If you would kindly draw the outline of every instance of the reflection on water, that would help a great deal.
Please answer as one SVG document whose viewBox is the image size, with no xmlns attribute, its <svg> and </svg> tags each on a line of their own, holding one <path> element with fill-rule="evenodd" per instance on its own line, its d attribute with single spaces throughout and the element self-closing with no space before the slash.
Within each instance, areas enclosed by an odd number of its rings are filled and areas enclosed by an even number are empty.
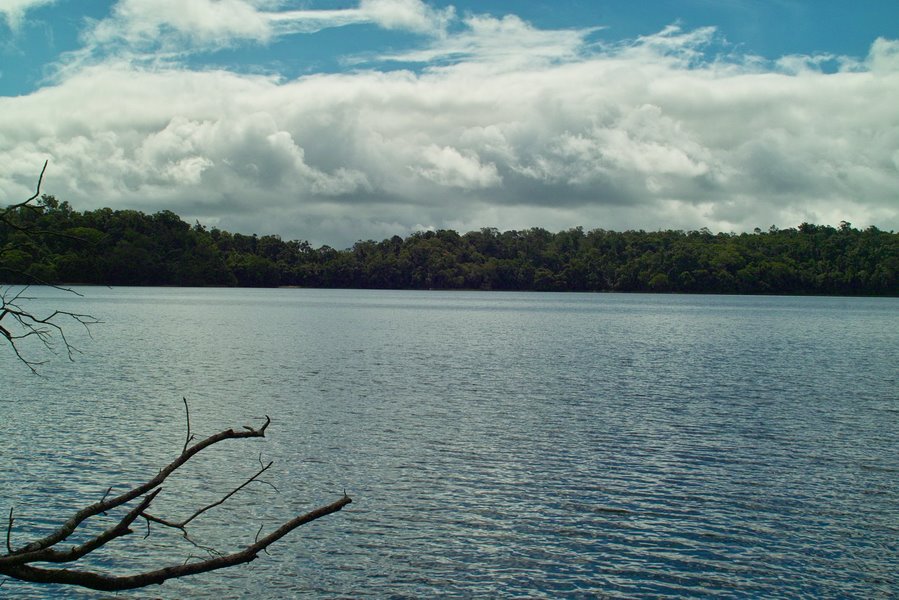
<svg viewBox="0 0 899 600">
<path fill-rule="evenodd" d="M 8 359 L 0 365 L 0 456 L 2 463 L 1 513 L 15 503 L 19 540 L 58 521 L 59 513 L 100 498 L 111 482 L 146 479 L 178 452 L 185 439 L 181 395 L 190 398 L 194 427 L 200 434 L 273 416 L 268 439 L 220 448 L 166 487 L 155 512 L 180 519 L 255 471 L 258 456 L 275 461 L 271 479 L 280 491 L 257 485 L 197 521 L 195 536 L 222 550 L 235 549 L 294 514 L 349 493 L 355 502 L 342 512 L 294 532 L 249 566 L 169 583 L 150 591 L 153 597 L 541 597 L 730 596 L 887 597 L 899 590 L 899 407 L 896 360 L 899 355 L 899 301 L 881 299 L 259 290 L 89 289 L 83 298 L 55 295 L 45 301 L 102 318 L 75 365 L 54 360 L 37 379 Z M 180 545 L 175 535 L 118 539 L 94 564 L 119 570 L 158 565 L 163 555 L 181 562 L 197 549 Z M 59 598 L 60 590 L 7 582 L 0 592 L 19 598 Z M 67 597 L 92 598 L 103 595 L 65 590 Z"/>
</svg>

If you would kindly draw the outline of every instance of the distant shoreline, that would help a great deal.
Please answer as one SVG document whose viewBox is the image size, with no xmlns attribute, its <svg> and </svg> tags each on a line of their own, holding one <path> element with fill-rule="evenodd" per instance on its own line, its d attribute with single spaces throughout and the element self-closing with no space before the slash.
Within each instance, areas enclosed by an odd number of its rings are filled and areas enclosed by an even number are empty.
<svg viewBox="0 0 899 600">
<path fill-rule="evenodd" d="M 12 225 L 0 229 L 0 278 L 11 284 L 69 282 L 116 286 L 231 287 L 357 289 L 531 291 L 830 296 L 899 296 L 899 234 L 869 227 L 861 231 L 844 222 L 838 227 L 803 223 L 796 228 L 760 230 L 742 234 L 671 230 L 648 232 L 574 228 L 554 233 L 541 228 L 503 232 L 489 227 L 461 234 L 452 230 L 420 231 L 403 238 L 396 236 L 379 241 L 365 239 L 342 251 L 297 240 L 285 241 L 275 235 L 245 235 L 187 223 L 169 210 L 150 215 L 138 211 L 101 209 L 79 212 L 47 195 L 38 204 L 7 213 Z M 25 237 L 22 231 L 39 231 L 40 237 Z"/>
<path fill-rule="evenodd" d="M 156 285 L 134 284 L 62 283 L 58 284 L 22 283 L 8 283 L 0 281 L 0 287 L 9 286 L 22 286 L 42 288 L 131 288 L 188 289 L 209 290 L 222 289 L 291 290 L 328 290 L 371 291 L 375 292 L 384 291 L 402 292 L 406 291 L 428 293 L 526 293 L 545 294 L 628 295 L 683 296 L 702 296 L 766 297 L 853 298 L 899 298 L 899 293 L 893 294 L 869 295 L 857 294 L 853 295 L 790 293 L 750 293 L 654 291 L 578 290 L 497 290 L 454 288 L 432 289 L 406 288 L 380 288 L 322 287 L 283 285 L 267 287 L 254 286 L 220 285 L 184 286 L 164 284 Z"/>
</svg>

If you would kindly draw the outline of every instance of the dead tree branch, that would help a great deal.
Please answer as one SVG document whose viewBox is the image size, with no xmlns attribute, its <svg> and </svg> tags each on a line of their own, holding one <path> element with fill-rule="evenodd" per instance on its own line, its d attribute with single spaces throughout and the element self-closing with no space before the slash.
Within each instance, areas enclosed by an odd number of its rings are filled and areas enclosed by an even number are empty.
<svg viewBox="0 0 899 600">
<path fill-rule="evenodd" d="M 184 532 L 185 537 L 187 537 L 186 526 L 193 520 L 205 512 L 213 508 L 222 504 L 239 491 L 255 481 L 261 475 L 271 467 L 274 463 L 270 461 L 252 476 L 220 499 L 196 511 L 190 516 L 182 521 L 178 522 L 174 522 L 157 517 L 144 512 L 141 516 L 150 521 L 169 527 L 178 529 Z"/>
<path fill-rule="evenodd" d="M 14 522 L 13 513 L 13 507 L 10 507 L 10 512 L 9 512 L 7 532 L 6 539 L 6 546 L 9 553 L 13 552 L 11 541 L 11 533 Z"/>
<path fill-rule="evenodd" d="M 234 566 L 252 561 L 272 544 L 300 526 L 340 510 L 352 501 L 346 494 L 332 503 L 291 519 L 263 538 L 258 538 L 241 550 L 196 562 L 186 562 L 134 575 L 122 576 L 77 569 L 56 569 L 33 566 L 37 563 L 72 563 L 115 539 L 133 532 L 131 526 L 138 517 L 163 525 L 181 530 L 188 541 L 186 525 L 212 508 L 221 505 L 239 491 L 254 481 L 273 465 L 270 461 L 252 476 L 217 501 L 194 512 L 183 521 L 177 522 L 150 515 L 147 511 L 153 501 L 162 490 L 162 483 L 189 460 L 205 449 L 226 440 L 264 437 L 271 420 L 267 417 L 260 427 L 245 426 L 243 430 L 228 429 L 212 435 L 184 449 L 180 455 L 148 481 L 112 498 L 106 494 L 103 499 L 78 511 L 53 532 L 20 548 L 13 550 L 10 541 L 14 522 L 11 509 L 7 530 L 7 553 L 0 556 L 0 575 L 30 582 L 74 585 L 105 591 L 127 590 L 162 583 L 169 579 L 178 578 Z M 83 522 L 90 518 L 135 500 L 140 496 L 144 497 L 114 525 L 80 545 L 61 550 L 56 547 L 70 537 Z"/>
<path fill-rule="evenodd" d="M 24 295 L 30 286 L 27 285 L 0 287 L 0 335 L 10 344 L 17 358 L 33 372 L 37 372 L 36 367 L 45 362 L 27 358 L 22 352 L 19 343 L 28 338 L 37 338 L 46 350 L 56 354 L 54 340 L 57 336 L 62 342 L 67 357 L 72 360 L 79 351 L 68 339 L 60 322 L 70 318 L 84 327 L 90 335 L 90 326 L 101 322 L 91 315 L 59 310 L 55 310 L 46 316 L 41 316 L 29 309 L 23 307 L 20 302 L 24 300 L 35 300 Z M 26 210 L 39 215 L 40 211 L 32 202 L 40 196 L 43 179 L 49 162 L 45 161 L 37 181 L 35 193 L 24 201 L 0 209 L 0 225 L 25 234 L 26 240 L 33 241 L 40 235 L 63 235 L 43 231 L 27 225 L 20 225 L 15 217 L 18 212 Z M 26 280 L 36 284 L 48 286 L 80 296 L 75 290 L 53 284 L 36 277 L 28 275 Z M 0 257 L 9 248 L 0 246 Z M 20 275 L 26 274 L 11 270 Z"/>
<path fill-rule="evenodd" d="M 42 211 L 32 203 L 40 196 L 42 183 L 48 166 L 48 161 L 45 160 L 36 185 L 35 193 L 27 199 L 21 202 L 10 205 L 0 210 L 0 223 L 12 230 L 26 234 L 28 238 L 33 238 L 39 235 L 49 233 L 35 227 L 25 224 L 20 223 L 17 219 L 13 218 L 19 212 L 26 211 L 38 216 Z M 0 248 L 0 251 L 4 251 L 4 248 Z M 63 237 L 69 237 L 64 234 Z"/>
<path fill-rule="evenodd" d="M 22 208 L 27 208 L 31 210 L 37 210 L 31 203 L 40 196 L 42 183 L 49 161 L 45 160 L 38 179 L 35 192 L 31 197 L 19 203 L 10 205 L 0 213 L 0 220 L 13 228 L 16 226 L 7 219 L 8 214 Z"/>
<path fill-rule="evenodd" d="M 197 518 L 225 502 L 252 483 L 268 483 L 258 478 L 273 465 L 261 463 L 258 471 L 215 502 L 194 511 L 183 521 L 175 521 L 152 515 L 148 512 L 152 503 L 162 491 L 162 484 L 190 459 L 208 448 L 225 441 L 264 437 L 271 420 L 268 415 L 260 426 L 225 430 L 198 441 L 192 432 L 189 407 L 184 398 L 187 431 L 181 453 L 149 480 L 113 497 L 111 486 L 99 501 L 81 508 L 49 534 L 17 548 L 13 544 L 13 528 L 22 517 L 14 518 L 14 509 L 10 508 L 6 531 L 6 554 L 0 554 L 0 576 L 31 582 L 80 586 L 105 591 L 127 590 L 162 583 L 167 580 L 229 567 L 252 561 L 272 544 L 298 527 L 340 510 L 352 501 L 346 493 L 334 502 L 293 518 L 265 537 L 259 538 L 260 526 L 252 543 L 228 555 L 200 545 L 188 536 L 187 526 Z M 132 524 L 141 517 L 145 519 L 149 536 L 151 522 L 180 530 L 186 540 L 209 553 L 211 558 L 192 562 L 192 555 L 185 561 L 134 575 L 118 575 L 75 568 L 49 568 L 41 564 L 72 564 L 119 538 L 132 533 Z M 27 285 L 0 287 L 0 334 L 11 347 L 16 357 L 34 373 L 41 363 L 24 356 L 20 343 L 35 337 L 48 351 L 55 352 L 55 339 L 60 338 L 69 360 L 79 351 L 69 341 L 62 324 L 73 321 L 87 328 L 101 321 L 90 315 L 58 310 L 43 316 L 24 306 L 35 298 L 26 296 Z M 7 250 L 16 250 L 19 244 L 36 244 L 36 236 L 46 233 L 20 219 L 23 214 L 40 214 L 42 209 L 31 204 L 38 196 L 48 163 L 44 163 L 34 195 L 24 201 L 0 210 L 0 233 L 4 227 L 20 233 L 20 240 L 0 247 L 0 260 Z M 62 547 L 86 520 L 127 505 L 131 507 L 115 524 L 80 544 Z M 25 281 L 45 283 L 33 277 Z M 59 286 L 52 286 L 62 290 L 78 293 Z M 9 580 L 0 578 L 0 587 Z"/>
<path fill-rule="evenodd" d="M 48 165 L 49 161 L 45 160 L 39 176 L 34 194 L 24 201 L 10 205 L 4 208 L 0 208 L 0 223 L 8 227 L 13 230 L 26 234 L 30 239 L 42 235 L 51 235 L 55 237 L 80 241 L 85 241 L 77 236 L 72 236 L 64 233 L 47 231 L 27 224 L 23 224 L 10 216 L 22 211 L 27 211 L 35 215 L 41 215 L 41 210 L 32 203 L 41 195 L 41 188 Z M 5 248 L 0 248 L 1 253 Z"/>
<path fill-rule="evenodd" d="M 11 346 L 18 359 L 36 373 L 36 367 L 44 362 L 28 358 L 22 352 L 19 345 L 22 340 L 33 337 L 38 339 L 46 350 L 56 354 L 55 337 L 60 339 L 68 359 L 72 360 L 81 351 L 70 342 L 60 321 L 66 318 L 83 326 L 90 336 L 90 326 L 102 322 L 91 315 L 59 310 L 54 310 L 46 316 L 41 316 L 28 308 L 24 308 L 19 302 L 23 300 L 34 300 L 23 296 L 27 286 L 16 291 L 9 288 L 0 288 L 0 334 Z"/>
</svg>

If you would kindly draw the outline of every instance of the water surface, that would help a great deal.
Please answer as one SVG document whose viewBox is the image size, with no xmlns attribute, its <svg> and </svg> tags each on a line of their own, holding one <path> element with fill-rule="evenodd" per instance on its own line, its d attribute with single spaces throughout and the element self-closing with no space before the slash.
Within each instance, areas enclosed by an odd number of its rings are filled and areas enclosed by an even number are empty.
<svg viewBox="0 0 899 600">
<path fill-rule="evenodd" d="M 16 505 L 15 542 L 55 523 L 75 507 L 101 498 L 109 485 L 146 479 L 179 452 L 185 437 L 182 396 L 189 398 L 194 429 L 203 434 L 273 416 L 268 438 L 223 446 L 170 482 L 156 504 L 161 515 L 182 518 L 254 472 L 260 458 L 275 461 L 268 485 L 254 486 L 199 520 L 193 535 L 219 550 L 233 550 L 295 514 L 337 498 L 346 490 L 355 501 L 344 511 L 298 530 L 252 564 L 118 597 L 400 598 L 405 597 L 894 597 L 899 591 L 899 384 L 899 301 L 892 299 L 291 290 L 122 289 L 84 288 L 82 298 L 39 289 L 40 303 L 102 318 L 91 339 L 70 332 L 83 353 L 73 362 L 51 360 L 36 378 L 9 357 L 0 363 L 4 384 L 0 397 L 0 513 Z M 91 566 L 124 571 L 204 553 L 156 529 L 147 541 L 137 534 L 115 542 Z M 6 582 L 0 592 L 19 598 L 57 598 L 63 590 Z M 67 597 L 94 598 L 102 594 L 66 591 Z"/>
</svg>

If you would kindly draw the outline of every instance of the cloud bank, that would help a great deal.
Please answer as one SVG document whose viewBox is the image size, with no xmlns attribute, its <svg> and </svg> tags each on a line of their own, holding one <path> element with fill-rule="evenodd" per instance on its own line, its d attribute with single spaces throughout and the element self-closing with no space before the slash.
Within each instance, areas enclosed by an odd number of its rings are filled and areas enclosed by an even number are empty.
<svg viewBox="0 0 899 600">
<path fill-rule="evenodd" d="M 741 231 L 771 225 L 794 226 L 802 222 L 872 224 L 888 229 L 899 228 L 899 41 L 877 39 L 866 58 L 843 60 L 837 73 L 818 71 L 816 57 L 785 57 L 779 64 L 765 65 L 750 57 L 708 58 L 704 50 L 716 34 L 713 28 L 689 31 L 673 28 L 611 47 L 595 41 L 595 29 L 542 31 L 514 16 L 464 15 L 432 9 L 418 0 L 368 0 L 351 9 L 327 11 L 265 11 L 268 2 L 194 0 L 148 20 L 146 0 L 121 1 L 108 22 L 95 23 L 84 38 L 91 44 L 122 45 L 134 50 L 170 34 L 170 49 L 204 47 L 244 38 L 261 42 L 286 33 L 362 22 L 424 34 L 418 48 L 377 58 L 421 64 L 418 70 L 385 70 L 358 64 L 354 72 L 312 75 L 290 80 L 217 70 L 194 71 L 183 64 L 139 65 L 120 52 L 65 72 L 59 82 L 22 98 L 0 98 L 0 200 L 8 202 L 29 196 L 42 161 L 51 159 L 44 189 L 82 209 L 109 205 L 152 211 L 169 208 L 188 218 L 242 232 L 275 233 L 341 247 L 360 239 L 385 237 L 427 227 L 459 229 L 544 227 L 675 228 Z"/>
</svg>

